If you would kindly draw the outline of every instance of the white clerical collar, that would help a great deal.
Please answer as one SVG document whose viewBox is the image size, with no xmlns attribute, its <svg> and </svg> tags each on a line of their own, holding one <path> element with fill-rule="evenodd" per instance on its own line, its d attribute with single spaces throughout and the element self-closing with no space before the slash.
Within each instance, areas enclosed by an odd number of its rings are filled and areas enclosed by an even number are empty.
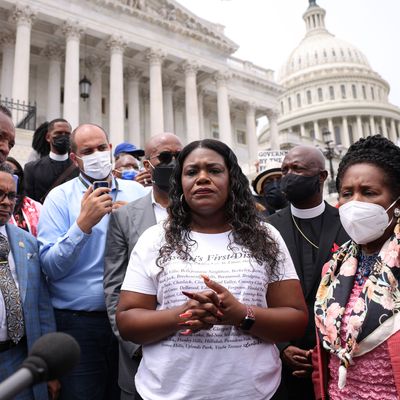
<svg viewBox="0 0 400 400">
<path fill-rule="evenodd" d="M 292 215 L 298 218 L 303 219 L 309 219 L 317 217 L 321 215 L 324 211 L 326 206 L 324 201 L 321 201 L 323 202 L 319 205 L 315 207 L 307 209 L 301 209 L 294 207 L 291 203 L 290 206 Z"/>
<path fill-rule="evenodd" d="M 60 155 L 50 151 L 49 156 L 49 158 L 55 161 L 64 161 L 68 159 L 69 158 L 69 154 L 68 153 Z"/>
</svg>

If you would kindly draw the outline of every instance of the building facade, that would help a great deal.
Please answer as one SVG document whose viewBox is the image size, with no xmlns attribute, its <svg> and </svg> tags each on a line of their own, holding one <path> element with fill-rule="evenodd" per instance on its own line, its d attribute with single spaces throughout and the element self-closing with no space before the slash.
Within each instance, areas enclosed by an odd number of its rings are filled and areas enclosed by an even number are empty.
<svg viewBox="0 0 400 400">
<path fill-rule="evenodd" d="M 372 69 L 365 55 L 354 46 L 334 36 L 325 27 L 325 10 L 317 5 L 315 1 L 311 1 L 303 17 L 306 27 L 305 36 L 291 54 L 281 70 L 277 81 L 284 87 L 284 92 L 279 96 L 278 139 L 280 149 L 288 149 L 299 144 L 307 144 L 325 147 L 328 141 L 335 148 L 336 164 L 341 154 L 355 141 L 366 136 L 379 133 L 397 143 L 400 136 L 400 108 L 389 103 L 388 98 L 390 86 L 379 74 Z M 266 125 L 259 138 L 260 148 L 274 148 L 275 134 L 270 132 L 270 128 Z"/>
<path fill-rule="evenodd" d="M 0 0 L 0 28 L 1 60 L 0 95 L 2 100 L 10 99 L 14 102 L 36 104 L 37 124 L 62 116 L 74 127 L 80 123 L 91 122 L 102 125 L 110 134 L 111 141 L 114 145 L 127 140 L 141 147 L 151 135 L 164 131 L 172 131 L 179 135 L 185 143 L 201 138 L 212 137 L 219 138 L 234 149 L 245 172 L 250 173 L 257 158 L 256 120 L 264 115 L 269 118 L 273 137 L 277 137 L 277 99 L 283 90 L 274 80 L 273 71 L 261 68 L 232 56 L 239 47 L 224 35 L 222 26 L 201 19 L 173 0 L 43 0 L 19 1 Z M 23 164 L 30 150 L 32 132 L 20 130 L 17 136 L 17 145 L 12 154 Z M 91 81 L 90 97 L 85 100 L 80 97 L 79 83 L 84 75 Z M 15 117 L 17 125 L 22 117 Z"/>
</svg>

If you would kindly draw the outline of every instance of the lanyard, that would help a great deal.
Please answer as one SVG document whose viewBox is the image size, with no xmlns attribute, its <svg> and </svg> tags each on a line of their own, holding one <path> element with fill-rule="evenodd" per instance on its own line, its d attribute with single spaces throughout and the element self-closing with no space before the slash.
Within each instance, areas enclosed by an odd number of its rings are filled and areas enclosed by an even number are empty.
<svg viewBox="0 0 400 400">
<path fill-rule="evenodd" d="M 112 179 L 114 180 L 115 186 L 115 198 L 113 198 L 113 202 L 116 202 L 118 194 L 119 189 L 119 185 L 117 180 L 114 176 Z M 80 174 L 78 178 L 85 187 L 87 189 L 89 188 L 89 184 L 83 179 L 81 175 Z M 113 197 L 112 193 L 113 191 L 110 192 L 111 196 Z"/>
</svg>

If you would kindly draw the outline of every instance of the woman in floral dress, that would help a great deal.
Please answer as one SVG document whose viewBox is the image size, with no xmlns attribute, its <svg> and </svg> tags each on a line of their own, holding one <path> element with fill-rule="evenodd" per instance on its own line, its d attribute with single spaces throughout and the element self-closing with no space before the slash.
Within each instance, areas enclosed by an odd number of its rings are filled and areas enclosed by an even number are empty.
<svg viewBox="0 0 400 400">
<path fill-rule="evenodd" d="M 339 194 L 339 211 L 342 224 L 352 240 L 341 246 L 325 266 L 315 305 L 315 315 L 317 330 L 318 344 L 313 356 L 315 364 L 313 376 L 317 398 L 335 400 L 354 400 L 371 399 L 398 400 L 400 393 L 400 292 L 399 288 L 400 260 L 400 148 L 384 137 L 376 135 L 358 141 L 352 145 L 340 163 L 336 182 Z"/>
</svg>

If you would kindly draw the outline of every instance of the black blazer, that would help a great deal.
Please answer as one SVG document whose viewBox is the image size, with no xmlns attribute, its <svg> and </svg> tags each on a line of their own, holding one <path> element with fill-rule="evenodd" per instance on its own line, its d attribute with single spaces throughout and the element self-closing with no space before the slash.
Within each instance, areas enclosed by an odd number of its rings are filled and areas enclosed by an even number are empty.
<svg viewBox="0 0 400 400">
<path fill-rule="evenodd" d="M 268 222 L 276 228 L 277 228 L 284 240 L 287 246 L 302 286 L 303 292 L 307 305 L 309 313 L 309 322 L 304 337 L 295 341 L 288 343 L 284 343 L 277 345 L 281 350 L 291 344 L 304 349 L 309 349 L 315 346 L 314 304 L 317 290 L 320 282 L 322 267 L 332 257 L 332 248 L 334 244 L 341 245 L 350 239 L 341 225 L 338 210 L 325 202 L 326 207 L 323 214 L 322 229 L 319 242 L 319 249 L 311 282 L 309 282 L 305 285 L 302 269 L 302 261 L 299 257 L 299 253 L 297 249 L 295 240 L 296 228 L 293 223 L 291 211 L 289 206 L 272 215 L 268 218 Z M 304 290 L 307 285 L 308 291 Z"/>
</svg>

